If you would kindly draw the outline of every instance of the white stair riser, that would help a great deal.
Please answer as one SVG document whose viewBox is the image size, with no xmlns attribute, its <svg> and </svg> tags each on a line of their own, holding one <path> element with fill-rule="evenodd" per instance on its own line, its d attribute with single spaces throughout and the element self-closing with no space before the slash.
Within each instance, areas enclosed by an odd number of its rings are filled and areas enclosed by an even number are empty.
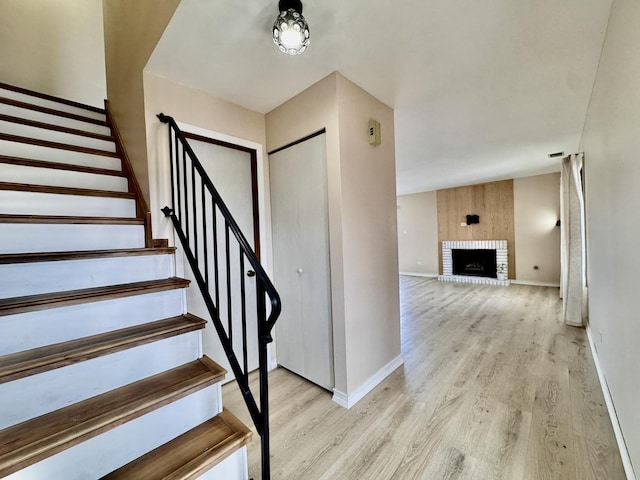
<svg viewBox="0 0 640 480">
<path fill-rule="evenodd" d="M 184 291 L 180 289 L 172 290 L 120 298 L 5 316 L 0 316 L 0 331 L 4 333 L 0 338 L 0 355 L 4 355 L 94 335 L 185 314 L 184 301 Z"/>
<path fill-rule="evenodd" d="M 0 298 L 7 298 L 46 293 L 137 282 L 162 279 L 174 276 L 172 256 L 168 255 L 153 255 L 47 262 L 10 264 L 0 265 Z"/>
<path fill-rule="evenodd" d="M 0 212 L 4 214 L 27 215 L 41 215 L 86 216 L 118 218 L 136 218 L 136 204 L 134 199 L 106 197 L 100 197 L 21 191 L 0 190 Z"/>
<path fill-rule="evenodd" d="M 95 358 L 0 385 L 0 430 L 143 379 L 197 359 L 202 351 L 202 332 L 196 331 Z M 61 452 L 7 477 L 12 480 L 41 479 L 77 480 L 100 477 L 169 441 L 214 416 L 222 410 L 221 386 L 217 383 Z M 185 292 L 179 289 L 0 317 L 0 356 L 128 327 L 182 314 L 185 310 Z M 173 255 L 138 256 L 0 265 L 0 298 L 6 298 L 165 278 L 175 275 Z M 144 227 L 131 225 L 53 224 L 0 224 L 0 253 L 16 253 L 144 247 Z M 0 214 L 136 217 L 135 201 L 126 199 L 0 190 Z M 0 181 L 7 182 L 124 192 L 128 190 L 127 180 L 121 177 L 7 164 L 0 164 Z M 103 155 L 95 155 L 0 140 L 0 154 L 10 156 L 119 171 L 122 167 L 120 159 Z M 0 121 L 1 133 L 115 152 L 114 142 Z M 111 135 L 110 128 L 1 104 L 0 113 L 106 135 Z M 247 450 L 243 447 L 200 478 L 204 480 L 248 479 Z M 103 120 L 105 115 L 0 89 L 1 96 Z"/>
<path fill-rule="evenodd" d="M 55 148 L 45 147 L 23 143 L 4 141 L 0 141 L 0 154 L 10 156 L 68 164 L 86 166 L 116 170 L 121 170 L 121 159 L 113 157 L 66 150 Z"/>
<path fill-rule="evenodd" d="M 105 140 L 51 130 L 44 128 L 35 127 L 7 121 L 0 121 L 0 133 L 14 135 L 36 139 L 68 144 L 81 147 L 92 148 L 112 152 L 116 152 L 115 143 L 110 140 Z"/>
<path fill-rule="evenodd" d="M 200 331 L 195 331 L 122 351 L 20 379 L 0 385 L 0 429 L 4 428 L 123 386 L 195 360 L 199 357 Z"/>
<path fill-rule="evenodd" d="M 247 453 L 246 447 L 242 447 L 206 473 L 200 476 L 197 480 L 249 480 Z"/>
<path fill-rule="evenodd" d="M 100 435 L 31 466 L 6 478 L 6 480 L 32 480 L 36 479 L 57 480 L 83 480 L 99 478 L 182 434 L 216 415 L 220 410 L 218 385 L 213 385 Z M 229 477 L 225 480 L 234 480 L 247 477 Z"/>
<path fill-rule="evenodd" d="M 57 186 L 61 187 L 82 188 L 98 190 L 124 192 L 128 192 L 128 182 L 127 178 L 119 176 L 105 175 L 74 171 L 49 168 L 44 168 L 0 163 L 0 181 L 4 182 L 21 183 L 27 183 L 36 185 Z"/>
<path fill-rule="evenodd" d="M 54 109 L 99 120 L 106 120 L 106 115 L 105 114 L 82 108 L 72 106 L 52 100 L 43 99 L 38 97 L 9 90 L 0 88 L 0 97 L 9 98 L 15 100 L 47 108 Z"/>
<path fill-rule="evenodd" d="M 0 113 L 20 118 L 52 124 L 99 134 L 108 135 L 112 134 L 110 128 L 106 126 L 84 121 L 72 119 L 56 115 L 47 114 L 29 109 L 0 103 Z"/>
<path fill-rule="evenodd" d="M 23 253 L 38 252 L 79 251 L 110 249 L 143 248 L 145 244 L 144 226 L 140 225 L 113 225 L 91 224 L 18 224 L 0 223 L 0 254 L 7 253 Z"/>
</svg>

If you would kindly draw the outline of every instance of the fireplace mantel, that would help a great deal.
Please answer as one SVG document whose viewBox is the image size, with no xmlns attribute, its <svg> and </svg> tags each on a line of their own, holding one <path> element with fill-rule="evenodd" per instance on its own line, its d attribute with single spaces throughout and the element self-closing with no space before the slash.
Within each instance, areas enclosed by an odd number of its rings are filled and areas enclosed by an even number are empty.
<svg viewBox="0 0 640 480">
<path fill-rule="evenodd" d="M 437 278 L 441 281 L 491 285 L 510 286 L 510 280 L 499 280 L 495 278 L 473 276 L 453 275 L 453 270 L 452 249 L 462 249 L 471 250 L 475 249 L 496 250 L 496 260 L 498 265 L 505 264 L 508 270 L 507 240 L 478 240 L 476 241 L 442 241 L 442 252 L 443 274 Z"/>
</svg>

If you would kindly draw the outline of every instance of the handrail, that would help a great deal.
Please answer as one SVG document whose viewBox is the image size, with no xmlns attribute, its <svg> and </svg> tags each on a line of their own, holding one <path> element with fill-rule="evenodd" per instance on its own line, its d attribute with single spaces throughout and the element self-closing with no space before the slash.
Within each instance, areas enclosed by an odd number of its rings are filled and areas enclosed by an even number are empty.
<svg viewBox="0 0 640 480">
<path fill-rule="evenodd" d="M 271 332 L 281 311 L 280 297 L 257 257 L 186 139 L 173 118 L 161 113 L 158 118 L 169 126 L 169 144 L 171 171 L 171 207 L 166 206 L 161 210 L 173 223 L 222 345 L 257 431 L 261 438 L 261 462 L 262 480 L 270 480 L 268 385 L 268 368 L 267 345 L 272 342 Z M 247 283 L 245 279 L 245 261 L 251 266 L 246 275 L 255 278 L 260 407 L 249 386 L 248 341 Z M 233 328 L 234 320 L 239 316 L 241 320 L 241 333 L 242 367 L 233 346 L 238 343 Z M 233 292 L 239 293 L 240 312 L 233 311 Z M 231 258 L 237 248 L 238 263 L 233 264 Z M 221 318 L 222 310 L 226 310 L 226 326 Z M 267 317 L 267 298 L 269 299 L 270 311 Z M 235 283 L 232 278 L 234 271 L 238 275 Z M 224 231 L 221 232 L 219 223 L 224 223 Z"/>
</svg>

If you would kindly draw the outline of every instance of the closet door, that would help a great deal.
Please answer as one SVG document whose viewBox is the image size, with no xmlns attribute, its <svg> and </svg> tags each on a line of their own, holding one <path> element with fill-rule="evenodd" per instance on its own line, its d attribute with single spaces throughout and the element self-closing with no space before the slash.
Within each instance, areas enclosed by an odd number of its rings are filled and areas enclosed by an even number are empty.
<svg viewBox="0 0 640 480">
<path fill-rule="evenodd" d="M 276 325 L 278 364 L 327 389 L 334 388 L 330 278 L 327 193 L 326 148 L 325 135 L 322 134 L 269 156 L 271 193 L 274 275 L 275 286 L 281 294 L 283 307 L 281 316 Z"/>
</svg>

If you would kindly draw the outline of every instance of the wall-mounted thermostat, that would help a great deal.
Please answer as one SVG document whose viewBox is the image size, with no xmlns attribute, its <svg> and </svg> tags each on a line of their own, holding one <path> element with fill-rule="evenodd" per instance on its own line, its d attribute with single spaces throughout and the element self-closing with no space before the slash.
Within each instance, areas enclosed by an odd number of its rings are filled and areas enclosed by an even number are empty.
<svg viewBox="0 0 640 480">
<path fill-rule="evenodd" d="M 371 119 L 369 122 L 369 143 L 374 146 L 380 145 L 381 142 L 380 123 L 375 120 Z"/>
</svg>

